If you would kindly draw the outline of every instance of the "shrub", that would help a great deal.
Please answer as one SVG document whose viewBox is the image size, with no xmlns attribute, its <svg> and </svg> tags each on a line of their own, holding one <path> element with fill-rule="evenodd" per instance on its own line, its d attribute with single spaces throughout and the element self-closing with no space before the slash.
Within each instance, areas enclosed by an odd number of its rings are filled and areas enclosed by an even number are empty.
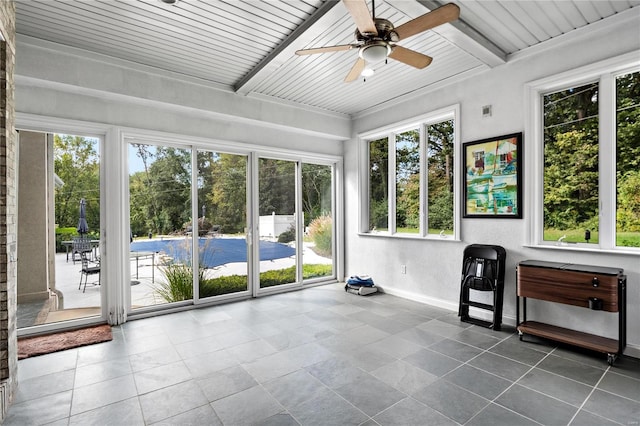
<svg viewBox="0 0 640 426">
<path fill-rule="evenodd" d="M 313 220 L 309 225 L 309 235 L 315 245 L 315 252 L 322 256 L 331 257 L 332 253 L 332 218 L 329 216 L 320 216 Z"/>
<path fill-rule="evenodd" d="M 67 251 L 65 247 L 62 243 L 62 241 L 71 241 L 75 237 L 79 235 L 76 228 L 72 227 L 67 227 L 63 228 L 55 228 L 55 249 L 57 253 L 63 252 Z M 100 238 L 99 233 L 95 232 L 89 232 L 87 235 L 88 238 L 97 240 Z"/>
<path fill-rule="evenodd" d="M 209 297 L 243 291 L 247 289 L 247 275 L 232 275 L 230 276 L 225 276 L 212 279 L 206 279 L 200 282 L 200 297 L 202 298 Z"/>
<path fill-rule="evenodd" d="M 160 281 L 156 283 L 153 289 L 156 295 L 169 303 L 193 299 L 193 279 L 192 264 L 190 261 L 183 263 L 172 259 L 164 262 L 159 266 L 160 271 L 165 275 L 167 281 Z M 199 260 L 198 283 L 204 282 L 204 274 L 207 269 L 203 266 L 203 254 L 209 244 L 205 244 L 204 246 L 200 247 Z M 185 240 L 185 245 L 189 244 L 189 240 Z"/>
<path fill-rule="evenodd" d="M 296 234 L 295 226 L 292 225 L 285 231 L 281 233 L 278 237 L 278 242 L 281 243 L 288 243 L 295 240 Z"/>
<path fill-rule="evenodd" d="M 193 297 L 193 279 L 192 268 L 190 264 L 179 263 L 171 261 L 164 264 L 159 268 L 166 277 L 166 281 L 158 281 L 154 287 L 154 292 L 161 298 L 168 303 L 192 299 Z"/>
<path fill-rule="evenodd" d="M 243 291 L 247 289 L 247 275 L 231 275 L 211 279 L 207 279 L 200 281 L 200 296 L 202 298 Z M 260 274 L 260 284 L 262 288 L 296 282 L 295 265 L 286 269 L 266 271 Z M 318 277 L 329 276 L 332 272 L 332 266 L 323 264 L 309 264 L 303 266 L 303 279 L 308 279 Z"/>
</svg>

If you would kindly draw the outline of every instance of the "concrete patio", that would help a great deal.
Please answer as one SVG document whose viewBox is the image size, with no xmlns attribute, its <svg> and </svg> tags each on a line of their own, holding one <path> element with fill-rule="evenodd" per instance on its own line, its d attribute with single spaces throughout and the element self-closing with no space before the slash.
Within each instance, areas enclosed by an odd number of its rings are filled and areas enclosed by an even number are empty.
<svg viewBox="0 0 640 426">
<path fill-rule="evenodd" d="M 102 286 L 98 285 L 98 275 L 90 275 L 85 291 L 79 288 L 81 273 L 81 261 L 74 261 L 64 253 L 57 253 L 55 257 L 55 267 L 56 273 L 55 290 L 48 301 L 22 304 L 18 304 L 18 329 L 31 326 L 100 315 L 101 309 Z M 131 305 L 133 309 L 167 303 L 154 292 L 155 287 L 166 280 L 162 271 L 162 253 L 154 253 L 154 256 L 143 256 L 138 259 L 137 266 L 135 256 L 131 260 L 130 270 L 131 274 Z M 242 275 L 246 274 L 246 263 L 239 262 L 225 264 L 207 270 L 206 276 L 210 278 L 237 274 Z M 295 256 L 259 262 L 261 272 L 270 270 L 286 268 L 295 265 Z M 310 248 L 314 245 L 305 242 L 303 252 L 305 263 L 331 263 L 331 259 L 319 256 Z"/>
</svg>

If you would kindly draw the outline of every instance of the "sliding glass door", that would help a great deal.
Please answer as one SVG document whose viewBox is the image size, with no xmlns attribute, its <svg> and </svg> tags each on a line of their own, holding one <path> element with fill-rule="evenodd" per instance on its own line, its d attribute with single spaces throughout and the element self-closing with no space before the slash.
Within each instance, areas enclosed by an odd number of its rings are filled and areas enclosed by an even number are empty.
<svg viewBox="0 0 640 426">
<path fill-rule="evenodd" d="M 129 169 L 130 231 L 130 294 L 131 306 L 133 310 L 150 306 L 189 301 L 193 300 L 192 245 L 193 231 L 191 199 L 191 149 L 138 143 L 129 143 L 128 147 Z"/>
<path fill-rule="evenodd" d="M 139 141 L 128 143 L 130 240 L 130 299 L 129 312 L 160 307 L 209 302 L 213 300 L 240 298 L 335 278 L 334 165 L 262 156 L 250 152 L 236 153 L 186 145 L 173 146 Z"/>
<path fill-rule="evenodd" d="M 297 201 L 297 176 L 298 164 L 294 161 L 266 158 L 259 158 L 258 165 L 259 261 L 259 285 L 261 289 L 276 286 L 300 282 L 297 264 L 297 253 L 299 233 Z"/>
<path fill-rule="evenodd" d="M 302 189 L 301 193 L 305 227 L 303 232 L 302 255 L 303 264 L 302 269 L 304 283 L 311 283 L 320 278 L 335 277 L 334 266 L 335 243 L 334 232 L 334 221 L 333 170 L 333 166 L 306 163 L 302 163 Z"/>
<path fill-rule="evenodd" d="M 198 293 L 200 299 L 248 292 L 248 261 L 250 254 L 247 242 L 247 183 L 248 157 L 244 155 L 229 154 L 199 149 L 197 153 L 198 175 L 197 186 L 198 200 L 197 204 L 198 220 Z"/>
<path fill-rule="evenodd" d="M 78 320 L 95 321 L 103 317 L 103 297 L 105 293 L 101 279 L 101 221 L 100 173 L 101 165 L 101 137 L 57 133 L 22 131 L 20 133 L 18 175 L 18 257 L 20 261 L 17 268 L 17 325 L 19 329 L 34 327 L 54 329 L 65 325 L 60 323 Z"/>
</svg>

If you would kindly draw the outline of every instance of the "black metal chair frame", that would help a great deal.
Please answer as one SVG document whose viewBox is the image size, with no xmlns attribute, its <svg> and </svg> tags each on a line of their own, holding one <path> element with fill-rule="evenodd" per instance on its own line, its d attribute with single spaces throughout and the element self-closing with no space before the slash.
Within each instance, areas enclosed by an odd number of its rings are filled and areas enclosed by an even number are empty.
<svg viewBox="0 0 640 426">
<path fill-rule="evenodd" d="M 98 279 L 97 284 L 100 285 L 100 265 L 98 264 L 95 266 L 89 266 L 89 262 L 86 252 L 81 251 L 80 253 L 82 265 L 80 281 L 79 288 L 79 291 L 82 286 L 83 276 L 84 278 L 84 284 L 83 293 L 85 292 L 88 279 L 89 275 L 93 275 L 98 274 Z"/>
<path fill-rule="evenodd" d="M 72 241 L 72 260 L 75 265 L 76 259 L 76 254 L 81 256 L 83 252 L 84 253 L 88 253 L 91 255 L 92 251 L 92 247 L 90 238 L 84 237 L 74 237 Z"/>
<path fill-rule="evenodd" d="M 506 253 L 503 247 L 477 244 L 473 244 L 466 247 L 464 253 L 461 283 L 460 302 L 458 314 L 462 321 L 497 330 L 501 330 Z M 470 290 L 493 293 L 493 304 L 487 304 L 470 300 Z M 493 312 L 493 318 L 491 322 L 469 316 L 469 307 L 477 308 Z"/>
</svg>

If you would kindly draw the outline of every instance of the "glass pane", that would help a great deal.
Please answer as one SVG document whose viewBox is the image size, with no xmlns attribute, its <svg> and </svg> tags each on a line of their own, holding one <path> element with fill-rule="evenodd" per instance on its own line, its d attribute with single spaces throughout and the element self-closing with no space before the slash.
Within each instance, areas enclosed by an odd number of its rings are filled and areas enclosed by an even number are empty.
<svg viewBox="0 0 640 426">
<path fill-rule="evenodd" d="M 453 235 L 454 211 L 454 188 L 453 184 L 454 162 L 454 123 L 452 119 L 438 123 L 432 124 L 427 127 L 428 194 L 428 234 Z"/>
<path fill-rule="evenodd" d="M 198 220 L 199 242 L 199 297 L 203 298 L 244 291 L 248 288 L 247 282 L 248 273 L 247 262 L 248 256 L 246 240 L 247 194 L 247 156 L 228 154 L 207 151 L 198 151 L 198 211 L 200 216 Z"/>
<path fill-rule="evenodd" d="M 191 150 L 168 147 L 133 143 L 129 145 L 130 226 L 131 238 L 131 308 L 135 308 L 193 299 L 191 199 Z"/>
<path fill-rule="evenodd" d="M 18 230 L 18 259 L 29 259 L 18 263 L 17 312 L 17 327 L 22 328 L 74 319 L 101 315 L 102 296 L 100 277 L 100 140 L 96 138 L 64 134 L 51 134 L 32 132 L 20 132 L 19 159 L 18 199 L 21 225 Z"/>
<path fill-rule="evenodd" d="M 385 138 L 369 142 L 369 231 L 387 231 L 388 229 L 388 161 L 388 138 Z"/>
<path fill-rule="evenodd" d="M 544 98 L 544 240 L 565 243 L 598 243 L 598 83 L 592 83 L 543 96 Z"/>
<path fill-rule="evenodd" d="M 296 217 L 296 163 L 291 161 L 259 158 L 259 197 L 260 269 L 260 284 L 261 288 L 297 282 L 296 253 L 297 222 Z"/>
<path fill-rule="evenodd" d="M 396 135 L 396 144 L 395 148 L 396 158 L 396 232 L 401 233 L 412 233 L 417 234 L 420 230 L 420 157 L 419 144 L 420 140 L 419 129 L 413 129 Z"/>
<path fill-rule="evenodd" d="M 303 279 L 309 279 L 333 276 L 333 232 L 332 179 L 332 166 L 306 164 L 302 165 L 302 194 L 305 230 L 303 249 Z"/>
<path fill-rule="evenodd" d="M 616 172 L 617 180 L 617 209 L 616 214 L 617 220 L 616 245 L 627 247 L 640 247 L 640 71 L 617 77 L 617 168 Z"/>
</svg>

